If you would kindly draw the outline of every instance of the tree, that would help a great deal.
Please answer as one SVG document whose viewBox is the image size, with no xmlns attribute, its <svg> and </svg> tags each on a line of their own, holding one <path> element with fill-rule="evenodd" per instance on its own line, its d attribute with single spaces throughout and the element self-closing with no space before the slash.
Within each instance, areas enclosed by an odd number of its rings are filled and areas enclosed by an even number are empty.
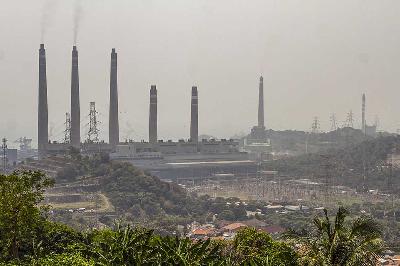
<svg viewBox="0 0 400 266">
<path fill-rule="evenodd" d="M 34 171 L 16 171 L 9 175 L 0 175 L 0 244 L 1 248 L 0 252 L 2 257 L 15 259 L 19 258 L 19 253 L 21 245 L 33 239 L 34 235 L 34 228 L 42 221 L 41 216 L 41 211 L 47 208 L 44 206 L 38 208 L 38 204 L 44 199 L 44 191 L 53 184 L 53 181 L 40 172 Z"/>
<path fill-rule="evenodd" d="M 292 265 L 297 265 L 297 256 L 295 251 L 291 247 L 284 243 L 273 240 L 269 234 L 259 231 L 254 228 L 244 228 L 238 232 L 234 239 L 233 246 L 234 251 L 233 254 L 234 258 L 233 260 L 239 265 L 247 264 L 248 265 L 283 265 L 287 266 Z"/>
<path fill-rule="evenodd" d="M 212 244 L 210 240 L 194 242 L 187 238 L 170 237 L 166 237 L 158 238 L 158 245 L 160 252 L 160 257 L 159 265 L 223 265 L 224 259 L 220 253 L 220 248 L 218 244 Z"/>
<path fill-rule="evenodd" d="M 300 265 L 326 265 L 339 266 L 362 265 L 377 265 L 379 254 L 382 250 L 382 233 L 379 225 L 373 219 L 366 217 L 360 217 L 346 224 L 346 218 L 349 212 L 341 206 L 336 215 L 334 223 L 331 222 L 327 210 L 324 210 L 324 217 L 315 217 L 314 222 L 316 230 L 312 235 L 297 239 L 297 243 L 299 248 L 300 260 Z"/>
<path fill-rule="evenodd" d="M 86 242 L 82 248 L 89 257 L 95 258 L 99 265 L 151 265 L 155 264 L 157 257 L 157 251 L 153 244 L 153 231 L 145 229 L 133 228 L 130 226 L 122 226 L 118 225 L 114 231 L 109 229 L 98 231 L 94 231 L 89 234 Z"/>
<path fill-rule="evenodd" d="M 53 265 L 62 266 L 68 266 L 72 265 L 77 266 L 94 266 L 95 264 L 93 260 L 89 260 L 85 258 L 79 253 L 64 253 L 60 254 L 51 254 L 40 259 L 31 261 L 29 265 L 48 266 L 55 266 Z"/>
</svg>

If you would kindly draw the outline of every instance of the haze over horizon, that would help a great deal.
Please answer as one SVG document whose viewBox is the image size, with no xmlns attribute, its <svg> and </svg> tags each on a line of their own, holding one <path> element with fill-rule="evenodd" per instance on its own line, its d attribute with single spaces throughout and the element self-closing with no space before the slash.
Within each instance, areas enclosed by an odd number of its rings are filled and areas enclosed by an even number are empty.
<svg viewBox="0 0 400 266">
<path fill-rule="evenodd" d="M 90 101 L 95 101 L 101 123 L 102 139 L 107 140 L 110 54 L 112 48 L 117 48 L 119 64 L 119 93 L 121 138 L 147 139 L 149 86 L 156 83 L 159 95 L 159 138 L 168 139 L 188 138 L 190 119 L 190 91 L 192 84 L 199 87 L 199 116 L 200 134 L 209 134 L 222 138 L 228 138 L 238 133 L 247 133 L 257 121 L 258 81 L 260 74 L 264 76 L 266 127 L 274 129 L 290 129 L 309 130 L 314 116 L 320 117 L 322 131 L 330 129 L 329 115 L 335 113 L 341 126 L 350 110 L 354 111 L 356 128 L 361 126 L 361 94 L 367 93 L 367 120 L 370 125 L 379 116 L 380 129 L 395 132 L 400 126 L 397 115 L 400 111 L 398 85 L 400 81 L 400 37 L 398 33 L 400 25 L 400 1 L 349 0 L 345 2 L 312 0 L 304 1 L 252 0 L 251 5 L 245 0 L 194 1 L 174 0 L 107 1 L 84 0 L 78 1 L 40 0 L 35 1 L 19 0 L 10 1 L 0 0 L 0 28 L 3 38 L 0 48 L 0 83 L 2 94 L 0 98 L 0 135 L 12 141 L 22 136 L 37 138 L 38 49 L 41 42 L 45 43 L 47 59 L 49 118 L 52 140 L 61 140 L 65 113 L 70 109 L 70 87 L 71 51 L 75 34 L 79 53 L 82 135 L 84 135 Z"/>
</svg>

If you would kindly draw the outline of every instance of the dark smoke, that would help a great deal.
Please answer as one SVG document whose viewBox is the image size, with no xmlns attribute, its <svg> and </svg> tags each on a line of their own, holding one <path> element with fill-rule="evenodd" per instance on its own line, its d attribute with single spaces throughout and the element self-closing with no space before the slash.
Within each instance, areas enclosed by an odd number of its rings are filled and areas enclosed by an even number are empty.
<svg viewBox="0 0 400 266">
<path fill-rule="evenodd" d="M 42 8 L 41 25 L 41 43 L 43 43 L 45 39 L 45 38 L 48 28 L 50 25 L 55 12 L 56 7 L 58 0 L 45 0 L 44 4 Z"/>
<path fill-rule="evenodd" d="M 74 17 L 74 19 L 73 24 L 74 22 L 73 31 L 73 37 L 74 43 L 76 46 L 77 42 L 77 39 L 79 31 L 82 14 L 82 7 L 81 0 L 75 0 Z"/>
</svg>

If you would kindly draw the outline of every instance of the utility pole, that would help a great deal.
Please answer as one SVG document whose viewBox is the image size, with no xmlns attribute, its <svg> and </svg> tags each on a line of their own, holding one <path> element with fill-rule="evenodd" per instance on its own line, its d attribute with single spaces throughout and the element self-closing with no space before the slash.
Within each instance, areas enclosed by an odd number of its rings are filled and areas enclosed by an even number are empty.
<svg viewBox="0 0 400 266">
<path fill-rule="evenodd" d="M 2 140 L 2 146 L 3 156 L 2 160 L 3 166 L 3 172 L 6 173 L 7 167 L 7 140 L 8 139 L 4 138 Z"/>
<path fill-rule="evenodd" d="M 98 143 L 99 141 L 99 133 L 97 117 L 98 112 L 96 111 L 95 102 L 90 102 L 90 108 L 89 119 L 90 119 L 89 123 L 88 140 L 87 138 L 88 143 Z"/>
<path fill-rule="evenodd" d="M 69 144 L 67 143 L 72 143 L 70 142 L 71 140 L 71 133 L 70 135 L 71 131 L 71 118 L 70 113 L 67 112 L 66 115 L 66 119 L 64 125 L 65 125 L 64 136 L 64 143 Z"/>
</svg>

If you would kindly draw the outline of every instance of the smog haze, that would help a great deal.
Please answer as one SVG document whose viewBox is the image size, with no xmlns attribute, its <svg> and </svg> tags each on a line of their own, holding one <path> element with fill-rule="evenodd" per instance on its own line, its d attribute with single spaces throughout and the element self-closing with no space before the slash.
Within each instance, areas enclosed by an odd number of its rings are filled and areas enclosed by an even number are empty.
<svg viewBox="0 0 400 266">
<path fill-rule="evenodd" d="M 322 130 L 330 130 L 329 116 L 335 112 L 340 126 L 351 109 L 355 115 L 355 127 L 361 127 L 361 95 L 365 92 L 367 99 L 367 120 L 370 125 L 379 117 L 379 129 L 394 132 L 400 127 L 399 114 L 400 54 L 400 2 L 361 0 L 336 1 L 224 0 L 213 1 L 199 0 L 120 0 L 116 1 L 94 0 L 69 1 L 51 0 L 20 0 L 8 1 L 0 0 L 0 30 L 2 37 L 0 45 L 0 83 L 2 94 L 0 98 L 0 135 L 13 140 L 22 136 L 37 138 L 38 58 L 39 44 L 43 42 L 46 48 L 50 139 L 60 141 L 63 137 L 65 114 L 70 108 L 71 47 L 75 42 L 79 51 L 81 122 L 84 136 L 90 102 L 95 101 L 100 120 L 101 138 L 107 141 L 108 129 L 108 117 L 110 54 L 112 47 L 118 52 L 120 138 L 147 139 L 150 85 L 156 84 L 158 91 L 159 125 L 159 138 L 166 139 L 188 138 L 190 127 L 190 108 L 191 86 L 199 86 L 199 133 L 225 138 L 250 130 L 257 122 L 258 87 L 259 75 L 264 77 L 266 128 L 309 130 L 314 116 L 319 116 Z"/>
</svg>

